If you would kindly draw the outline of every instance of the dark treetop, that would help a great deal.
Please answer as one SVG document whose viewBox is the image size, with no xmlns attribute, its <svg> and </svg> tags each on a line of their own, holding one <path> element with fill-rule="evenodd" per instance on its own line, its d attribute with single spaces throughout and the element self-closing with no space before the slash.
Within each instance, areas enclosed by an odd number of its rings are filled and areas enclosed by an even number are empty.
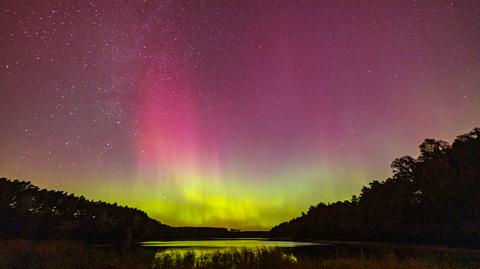
<svg viewBox="0 0 480 269">
<path fill-rule="evenodd" d="M 362 190 L 359 196 L 353 196 L 351 200 L 329 204 L 321 203 L 311 207 L 306 214 L 274 227 L 271 231 L 271 236 L 331 240 L 354 240 L 387 241 L 414 243 L 430 243 L 464 245 L 480 245 L 480 128 L 476 128 L 469 133 L 457 137 L 451 146 L 442 140 L 426 139 L 420 146 L 420 156 L 416 159 L 406 155 L 392 162 L 393 176 L 381 182 L 375 180 Z"/>
</svg>

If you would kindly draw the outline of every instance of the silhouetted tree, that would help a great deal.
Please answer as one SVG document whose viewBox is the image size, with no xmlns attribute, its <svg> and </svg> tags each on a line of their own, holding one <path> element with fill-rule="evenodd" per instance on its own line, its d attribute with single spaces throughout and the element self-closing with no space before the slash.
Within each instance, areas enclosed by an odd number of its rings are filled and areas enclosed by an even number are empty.
<svg viewBox="0 0 480 269">
<path fill-rule="evenodd" d="M 169 236 L 172 228 L 148 217 L 145 213 L 140 210 L 97 201 L 90 201 L 81 196 L 76 196 L 59 191 L 40 189 L 29 182 L 15 180 L 11 181 L 0 177 L 0 238 L 27 238 L 50 239 L 75 239 L 93 242 L 120 242 L 123 249 L 133 240 L 142 240 Z"/>
<path fill-rule="evenodd" d="M 420 146 L 420 154 L 417 160 L 407 155 L 392 161 L 393 176 L 383 181 L 372 181 L 368 187 L 363 187 L 359 196 L 355 196 L 349 201 L 327 204 L 321 203 L 310 208 L 308 213 L 272 228 L 270 234 L 274 236 L 317 239 L 354 240 L 365 240 L 466 245 L 480 245 L 480 128 L 476 128 L 472 131 L 457 137 L 451 146 L 445 141 L 426 139 Z"/>
</svg>

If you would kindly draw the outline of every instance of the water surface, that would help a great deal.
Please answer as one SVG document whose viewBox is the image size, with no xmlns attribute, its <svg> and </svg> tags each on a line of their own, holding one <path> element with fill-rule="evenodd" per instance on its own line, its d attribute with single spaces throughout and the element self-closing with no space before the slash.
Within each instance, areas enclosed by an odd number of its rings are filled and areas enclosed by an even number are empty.
<svg viewBox="0 0 480 269">
<path fill-rule="evenodd" d="M 291 254 L 297 257 L 312 257 L 318 259 L 325 259 L 355 257 L 396 257 L 402 259 L 414 259 L 423 258 L 442 261 L 443 260 L 457 261 L 461 264 L 472 261 L 476 261 L 480 262 L 480 252 L 471 250 L 452 249 L 437 247 L 405 246 L 385 244 L 337 242 L 310 242 L 280 241 L 257 238 L 244 238 L 240 239 L 223 239 L 201 240 L 156 241 L 147 241 L 138 243 L 142 247 L 152 249 L 159 255 L 170 254 L 184 254 L 188 252 L 192 252 L 197 255 L 207 254 L 219 251 L 228 251 L 231 249 L 252 249 L 255 251 L 262 248 L 281 248 L 282 252 Z"/>
<path fill-rule="evenodd" d="M 320 243 L 306 242 L 284 241 L 276 241 L 264 239 L 252 238 L 254 239 L 222 239 L 202 240 L 180 241 L 149 241 L 141 242 L 140 245 L 144 247 L 171 248 L 260 248 L 264 247 L 269 248 L 271 247 L 286 248 L 313 246 L 324 245 Z"/>
</svg>

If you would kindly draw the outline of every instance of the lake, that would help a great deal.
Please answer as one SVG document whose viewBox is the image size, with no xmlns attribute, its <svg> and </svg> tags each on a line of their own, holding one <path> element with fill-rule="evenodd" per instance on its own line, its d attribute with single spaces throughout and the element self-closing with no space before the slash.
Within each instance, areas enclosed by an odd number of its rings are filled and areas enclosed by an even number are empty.
<svg viewBox="0 0 480 269">
<path fill-rule="evenodd" d="M 169 248 L 219 248 L 263 248 L 261 247 L 270 248 L 270 247 L 287 248 L 302 247 L 323 245 L 322 243 L 306 242 L 284 241 L 279 241 L 256 238 L 250 239 L 220 239 L 202 240 L 180 241 L 151 241 L 141 242 L 140 245 L 144 247 Z"/>
<path fill-rule="evenodd" d="M 183 254 L 187 252 L 192 252 L 198 255 L 213 253 L 213 252 L 231 249 L 247 249 L 270 248 L 280 248 L 289 252 L 294 248 L 303 248 L 323 245 L 321 243 L 307 242 L 283 241 L 270 240 L 259 238 L 243 238 L 241 239 L 221 239 L 199 240 L 160 241 L 151 241 L 141 242 L 140 246 L 147 248 L 155 248 L 158 254 L 167 254 L 176 253 Z"/>
<path fill-rule="evenodd" d="M 308 242 L 286 241 L 271 240 L 262 238 L 245 238 L 241 239 L 222 239 L 200 240 L 157 241 L 149 241 L 141 242 L 137 245 L 147 249 L 153 249 L 159 254 L 170 254 L 174 253 L 183 254 L 187 252 L 192 252 L 199 255 L 231 249 L 239 249 L 280 248 L 283 252 L 291 254 L 297 257 L 312 257 L 320 259 L 324 259 L 344 257 L 375 257 L 394 256 L 400 258 L 425 258 L 442 260 L 447 259 L 462 262 L 475 260 L 480 262 L 480 252 L 472 250 L 452 249 L 436 247 L 408 246 L 374 243 L 334 242 Z"/>
</svg>

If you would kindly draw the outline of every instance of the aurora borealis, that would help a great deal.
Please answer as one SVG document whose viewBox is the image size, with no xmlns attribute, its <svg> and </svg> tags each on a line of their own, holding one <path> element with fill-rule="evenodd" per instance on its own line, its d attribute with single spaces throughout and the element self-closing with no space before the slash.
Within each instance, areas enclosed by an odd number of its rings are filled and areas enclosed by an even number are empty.
<svg viewBox="0 0 480 269">
<path fill-rule="evenodd" d="M 176 226 L 211 226 L 247 229 L 265 229 L 296 216 L 313 204 L 350 198 L 372 179 L 384 179 L 390 175 L 389 165 L 394 158 L 408 154 L 416 156 L 418 145 L 427 137 L 450 141 L 457 135 L 480 125 L 480 4 L 476 1 L 116 1 L 25 1 L 9 0 L 0 2 L 0 150 L 0 176 L 30 180 L 37 185 L 139 208 L 161 222 Z"/>
</svg>

